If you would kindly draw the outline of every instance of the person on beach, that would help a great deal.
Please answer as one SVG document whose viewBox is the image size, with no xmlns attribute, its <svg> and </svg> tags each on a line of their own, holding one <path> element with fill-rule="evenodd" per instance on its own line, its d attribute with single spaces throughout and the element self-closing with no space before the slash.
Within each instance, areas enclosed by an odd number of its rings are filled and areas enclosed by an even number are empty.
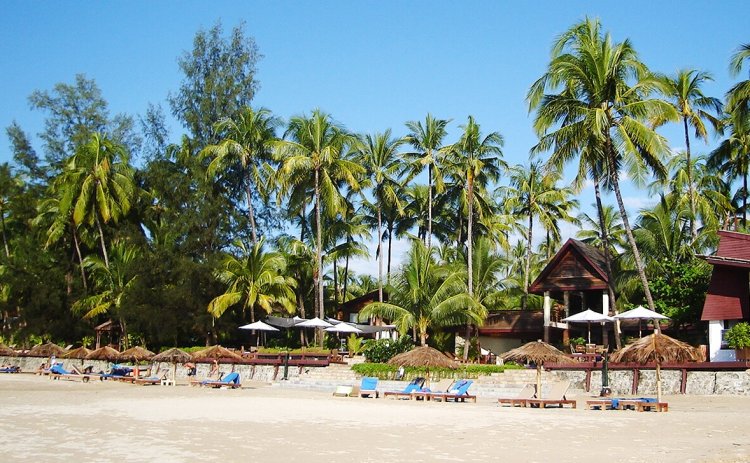
<svg viewBox="0 0 750 463">
<path fill-rule="evenodd" d="M 221 379 L 221 375 L 219 372 L 219 368 L 218 361 L 214 360 L 210 371 L 208 375 L 208 379 L 213 380 L 219 380 Z"/>
<path fill-rule="evenodd" d="M 196 365 L 193 363 L 188 362 L 183 365 L 188 369 L 187 375 L 188 377 L 193 376 L 195 376 L 197 371 Z"/>
</svg>

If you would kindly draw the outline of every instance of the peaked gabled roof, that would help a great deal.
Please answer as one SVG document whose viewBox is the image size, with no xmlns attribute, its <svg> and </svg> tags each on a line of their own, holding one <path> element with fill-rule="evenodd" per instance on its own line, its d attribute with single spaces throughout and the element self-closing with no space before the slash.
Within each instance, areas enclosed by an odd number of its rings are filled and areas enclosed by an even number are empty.
<svg viewBox="0 0 750 463">
<path fill-rule="evenodd" d="M 718 233 L 720 240 L 718 248 L 715 254 L 710 256 L 706 256 L 706 259 L 710 264 L 723 266 L 734 267 L 750 268 L 750 235 L 738 232 L 724 231 L 719 231 Z"/>
<path fill-rule="evenodd" d="M 748 281 L 750 269 L 750 235 L 742 233 L 726 231 L 719 231 L 720 240 L 718 248 L 714 255 L 705 257 L 707 261 L 714 266 L 702 313 L 701 320 L 733 320 L 750 318 L 750 285 Z"/>
<path fill-rule="evenodd" d="M 569 239 L 545 267 L 529 288 L 530 293 L 541 294 L 546 291 L 583 290 L 599 290 L 607 288 L 608 279 L 606 273 L 605 257 L 598 249 L 574 239 Z"/>
</svg>

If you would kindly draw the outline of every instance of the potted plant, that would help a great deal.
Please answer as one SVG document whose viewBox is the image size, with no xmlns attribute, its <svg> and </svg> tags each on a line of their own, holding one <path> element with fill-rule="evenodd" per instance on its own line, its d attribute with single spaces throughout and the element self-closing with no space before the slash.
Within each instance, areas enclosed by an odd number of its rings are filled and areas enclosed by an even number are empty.
<svg viewBox="0 0 750 463">
<path fill-rule="evenodd" d="M 575 353 L 580 351 L 581 352 L 585 352 L 585 346 L 587 342 L 585 338 L 581 337 L 576 337 L 578 338 L 574 338 L 570 339 L 569 343 L 571 347 L 572 352 Z M 581 346 L 580 348 L 577 346 Z"/>
<path fill-rule="evenodd" d="M 736 359 L 744 361 L 750 360 L 750 324 L 746 322 L 740 322 L 730 328 L 731 329 L 726 330 L 724 335 L 727 342 L 728 347 L 735 349 Z"/>
</svg>

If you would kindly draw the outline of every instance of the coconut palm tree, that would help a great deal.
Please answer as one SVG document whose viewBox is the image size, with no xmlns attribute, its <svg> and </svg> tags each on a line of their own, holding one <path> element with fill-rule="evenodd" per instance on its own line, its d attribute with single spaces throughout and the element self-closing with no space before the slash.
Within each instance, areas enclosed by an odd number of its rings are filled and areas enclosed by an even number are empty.
<svg viewBox="0 0 750 463">
<path fill-rule="evenodd" d="M 262 238 L 248 250 L 243 243 L 235 243 L 241 254 L 239 257 L 232 255 L 227 255 L 222 263 L 221 270 L 217 272 L 217 279 L 227 286 L 225 293 L 211 300 L 208 306 L 208 312 L 215 318 L 220 318 L 230 307 L 240 304 L 243 313 L 250 311 L 251 321 L 255 321 L 255 310 L 260 309 L 269 314 L 276 308 L 281 308 L 293 314 L 295 297 L 294 289 L 296 282 L 291 277 L 285 276 L 286 268 L 286 262 L 282 254 L 264 251 L 264 241 Z"/>
<path fill-rule="evenodd" d="M 715 171 L 723 172 L 729 182 L 740 177 L 742 181 L 742 187 L 737 193 L 738 199 L 741 203 L 740 209 L 742 216 L 742 226 L 747 228 L 748 192 L 748 177 L 750 173 L 750 115 L 738 110 L 729 114 L 725 125 L 728 136 L 709 154 L 708 167 Z"/>
<path fill-rule="evenodd" d="M 719 99 L 705 95 L 701 87 L 708 82 L 713 81 L 711 74 L 693 69 L 681 69 L 673 76 L 660 76 L 657 82 L 661 91 L 676 111 L 683 125 L 686 148 L 685 152 L 686 162 L 688 166 L 692 165 L 689 129 L 693 127 L 695 137 L 707 141 L 708 133 L 705 122 L 710 123 L 716 131 L 721 130 L 721 119 L 709 111 L 722 114 L 722 104 Z M 689 199 L 690 213 L 690 228 L 692 240 L 697 240 L 698 233 L 696 218 L 696 203 L 697 199 L 692 176 L 692 170 L 688 168 L 686 178 L 688 189 L 687 194 Z M 654 119 L 654 125 L 658 126 L 668 122 L 663 119 Z"/>
<path fill-rule="evenodd" d="M 727 112 L 731 113 L 740 112 L 747 116 L 750 111 L 750 79 L 739 82 L 728 91 L 726 98 L 727 102 Z M 750 61 L 750 44 L 741 44 L 731 58 L 730 63 L 730 72 L 736 76 L 742 71 L 743 65 L 746 61 Z"/>
<path fill-rule="evenodd" d="M 400 186 L 398 179 L 398 173 L 400 166 L 400 160 L 398 154 L 399 147 L 406 141 L 402 138 L 391 137 L 391 130 L 389 129 L 382 133 L 361 137 L 357 148 L 359 152 L 358 157 L 367 169 L 367 177 L 372 182 L 373 194 L 375 202 L 374 207 L 376 211 L 378 243 L 377 247 L 378 267 L 378 301 L 383 303 L 383 254 L 382 250 L 383 238 L 383 205 L 388 203 L 396 212 L 403 213 L 403 205 L 399 196 Z"/>
<path fill-rule="evenodd" d="M 511 168 L 510 181 L 510 186 L 501 188 L 505 195 L 506 207 L 510 208 L 516 216 L 525 217 L 527 221 L 526 234 L 526 240 L 527 246 L 525 262 L 522 308 L 525 311 L 530 277 L 534 223 L 534 218 L 537 217 L 542 223 L 549 224 L 556 223 L 557 217 L 561 216 L 560 204 L 567 202 L 565 189 L 559 188 L 557 184 L 559 177 L 555 172 L 543 172 L 539 162 L 533 162 L 529 167 L 518 165 Z"/>
<path fill-rule="evenodd" d="M 587 213 L 583 213 L 579 214 L 578 219 L 581 227 L 575 236 L 585 243 L 595 247 L 604 252 L 607 246 L 609 246 L 609 255 L 617 255 L 618 249 L 622 249 L 626 245 L 623 226 L 619 214 L 610 204 L 603 206 L 602 221 L 598 217 L 592 217 Z M 602 222 L 604 225 L 604 230 L 602 230 Z M 609 237 L 605 240 L 605 236 Z"/>
<path fill-rule="evenodd" d="M 221 135 L 223 139 L 219 144 L 206 146 L 201 152 L 201 157 L 207 157 L 211 159 L 206 172 L 211 177 L 231 172 L 236 169 L 241 170 L 246 199 L 253 243 L 258 242 L 255 215 L 253 205 L 253 190 L 258 191 L 262 197 L 267 197 L 261 186 L 265 185 L 265 178 L 268 173 L 268 169 L 264 168 L 272 158 L 272 144 L 276 138 L 275 131 L 281 122 L 272 115 L 271 111 L 265 108 L 254 110 L 250 107 L 245 107 L 237 116 L 235 120 L 227 118 L 216 124 L 216 133 Z"/>
<path fill-rule="evenodd" d="M 413 240 L 407 261 L 396 276 L 394 284 L 389 288 L 389 303 L 377 302 L 371 303 L 361 310 L 359 315 L 360 321 L 372 317 L 379 317 L 390 320 L 397 325 L 400 331 L 404 333 L 411 329 L 415 331 L 420 341 L 420 345 L 425 346 L 430 328 L 461 325 L 470 321 L 479 324 L 486 315 L 473 299 L 467 294 L 462 272 L 443 268 L 437 265 L 429 248 L 419 240 Z"/>
<path fill-rule="evenodd" d="M 122 241 L 117 241 L 112 246 L 111 252 L 112 258 L 110 262 L 106 262 L 97 256 L 87 256 L 84 260 L 83 264 L 88 270 L 94 282 L 92 290 L 94 293 L 75 302 L 71 307 L 73 312 L 81 314 L 84 319 L 92 319 L 100 315 L 109 314 L 119 320 L 123 340 L 127 348 L 127 326 L 123 312 L 126 299 L 132 291 L 138 276 L 137 260 L 139 256 L 137 248 Z"/>
<path fill-rule="evenodd" d="M 447 134 L 446 128 L 449 121 L 435 118 L 429 113 L 425 119 L 424 124 L 420 121 L 410 121 L 406 123 L 409 133 L 405 138 L 406 142 L 412 145 L 416 152 L 404 154 L 404 159 L 409 163 L 408 167 L 410 174 L 407 183 L 414 176 L 422 172 L 426 166 L 428 170 L 427 223 L 426 239 L 427 247 L 431 247 L 433 212 L 433 191 L 440 193 L 443 187 L 441 170 L 442 166 L 440 157 L 443 140 Z"/>
<path fill-rule="evenodd" d="M 545 74 L 532 85 L 528 95 L 530 107 L 536 110 L 534 126 L 541 138 L 536 150 L 554 149 L 548 163 L 558 167 L 577 157 L 585 155 L 590 161 L 579 167 L 579 175 L 594 170 L 614 192 L 648 305 L 651 310 L 655 308 L 642 262 L 630 225 L 620 189 L 620 170 L 627 166 L 630 178 L 639 183 L 650 173 L 661 179 L 666 176 L 666 170 L 660 159 L 669 152 L 667 141 L 644 122 L 650 117 L 672 121 L 676 116 L 675 108 L 663 101 L 649 97 L 656 87 L 657 81 L 638 57 L 629 40 L 614 44 L 609 34 L 602 33 L 598 20 L 587 18 L 562 34 L 553 46 L 552 59 Z M 545 94 L 547 90 L 560 91 L 556 94 Z"/>
<path fill-rule="evenodd" d="M 80 147 L 74 156 L 67 162 L 59 179 L 62 194 L 59 205 L 60 211 L 64 214 L 71 210 L 73 221 L 76 226 L 82 225 L 95 226 L 98 233 L 105 265 L 109 267 L 109 259 L 105 242 L 103 226 L 111 221 L 116 223 L 119 219 L 128 213 L 135 195 L 136 188 L 133 179 L 133 170 L 128 163 L 129 157 L 124 147 L 99 134 L 94 134 L 88 142 Z"/>
<path fill-rule="evenodd" d="M 359 176 L 364 175 L 364 168 L 357 163 L 346 158 L 347 149 L 357 142 L 355 138 L 334 122 L 330 115 L 316 109 L 310 116 L 296 116 L 291 119 L 285 134 L 285 139 L 276 144 L 282 164 L 277 181 L 282 197 L 296 185 L 306 183 L 311 176 L 313 180 L 313 196 L 315 216 L 316 254 L 316 265 L 314 273 L 316 296 L 316 310 L 320 319 L 325 317 L 323 297 L 322 260 L 322 222 L 321 215 L 324 205 L 329 216 L 333 216 L 342 207 L 343 199 L 340 189 L 343 184 L 355 190 L 359 190 Z"/>
</svg>

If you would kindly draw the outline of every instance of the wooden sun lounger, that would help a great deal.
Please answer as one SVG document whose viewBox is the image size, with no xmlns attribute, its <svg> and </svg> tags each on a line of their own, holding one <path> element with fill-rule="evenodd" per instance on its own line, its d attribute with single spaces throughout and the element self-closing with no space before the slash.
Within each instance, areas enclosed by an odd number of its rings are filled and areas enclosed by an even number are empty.
<svg viewBox="0 0 750 463">
<path fill-rule="evenodd" d="M 632 400 L 624 399 L 619 401 L 619 409 L 622 410 L 628 409 L 629 407 L 633 407 L 636 411 L 641 412 L 654 410 L 660 412 L 668 412 L 668 403 L 664 402 L 648 402 L 641 400 L 634 399 Z"/>
<path fill-rule="evenodd" d="M 536 387 L 532 384 L 525 384 L 516 397 L 506 397 L 497 399 L 500 405 L 509 405 L 513 407 L 518 406 L 525 406 L 526 400 L 534 398 L 536 393 Z"/>
<path fill-rule="evenodd" d="M 88 383 L 92 377 L 99 377 L 95 374 L 84 374 L 74 366 L 70 369 L 72 369 L 72 373 L 68 374 L 64 374 L 52 372 L 49 372 L 50 380 L 58 380 L 62 379 L 74 381 L 80 381 L 84 383 Z"/>
<path fill-rule="evenodd" d="M 525 399 L 525 407 L 530 407 L 547 408 L 548 405 L 556 405 L 560 408 L 562 408 L 566 405 L 571 405 L 571 408 L 577 408 L 577 402 L 574 400 L 570 400 L 566 398 L 566 394 L 570 386 L 570 381 L 562 381 L 553 385 L 549 393 L 547 398 L 543 398 Z"/>
<path fill-rule="evenodd" d="M 168 370 L 162 369 L 158 375 L 153 377 L 148 377 L 138 378 L 134 380 L 134 384 L 141 385 L 154 385 L 161 384 L 164 379 L 165 381 Z"/>
<path fill-rule="evenodd" d="M 470 401 L 476 403 L 477 396 L 468 393 L 468 389 L 474 381 L 469 380 L 467 381 L 460 381 L 453 384 L 457 385 L 458 389 L 451 389 L 447 392 L 433 393 L 430 394 L 430 400 L 447 402 L 451 401 L 458 402 L 463 402 Z M 449 386 L 452 388 L 455 386 Z"/>
<path fill-rule="evenodd" d="M 611 409 L 612 403 L 612 399 L 592 399 L 590 400 L 586 400 L 586 409 L 591 410 L 598 409 L 602 410 Z"/>
</svg>

